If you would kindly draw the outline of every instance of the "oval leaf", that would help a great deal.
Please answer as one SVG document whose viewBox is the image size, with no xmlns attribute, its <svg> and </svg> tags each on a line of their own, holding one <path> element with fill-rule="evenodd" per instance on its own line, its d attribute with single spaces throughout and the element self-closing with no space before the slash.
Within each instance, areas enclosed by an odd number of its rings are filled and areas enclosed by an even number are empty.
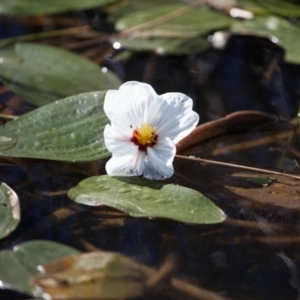
<svg viewBox="0 0 300 300">
<path fill-rule="evenodd" d="M 115 2 L 115 0 L 84 0 L 86 1 L 78 0 L 63 0 L 65 1 L 57 0 L 45 0 L 41 1 L 23 0 L 1 0 L 0 7 L 0 14 L 17 15 L 28 15 L 45 14 L 56 13 L 73 10 L 77 10 L 88 9 L 94 7 L 101 6 Z"/>
<path fill-rule="evenodd" d="M 227 15 L 215 12 L 204 6 L 199 7 L 195 5 L 189 12 L 178 14 L 169 20 L 168 19 L 164 20 L 158 24 L 150 24 L 147 28 L 143 28 L 135 35 L 139 36 L 156 37 L 186 37 L 190 36 L 193 38 L 197 35 L 205 34 L 211 31 L 230 26 L 235 21 Z M 179 4 L 173 4 L 171 5 L 163 5 L 153 6 L 152 8 L 129 13 L 125 16 L 120 18 L 116 23 L 116 27 L 118 31 L 126 30 L 144 23 L 152 21 L 179 10 L 186 6 L 185 5 Z"/>
<path fill-rule="evenodd" d="M 238 0 L 238 4 L 244 8 L 253 12 L 256 14 L 267 15 L 277 15 L 289 18 L 297 16 L 299 17 L 300 15 L 300 9 L 299 4 L 295 3 L 297 1 L 281 0 Z"/>
<path fill-rule="evenodd" d="M 17 195 L 9 186 L 2 182 L 0 186 L 0 239 L 1 239 L 9 235 L 18 225 L 20 221 L 20 208 L 19 199 Z"/>
<path fill-rule="evenodd" d="M 204 6 L 192 6 L 190 12 L 174 14 L 174 17 L 169 18 L 169 14 L 179 11 L 187 6 L 180 4 L 170 4 L 168 5 L 154 5 L 133 11 L 124 8 L 114 14 L 110 19 L 117 20 L 116 27 L 119 31 L 125 30 L 127 37 L 119 38 L 113 40 L 119 42 L 125 47 L 131 49 L 140 51 L 151 50 L 155 50 L 161 53 L 181 55 L 186 54 L 198 53 L 208 49 L 210 44 L 205 35 L 215 30 L 230 26 L 233 21 L 230 17 L 213 11 Z M 134 28 L 134 32 L 129 31 Z M 125 35 L 123 31 L 122 35 Z"/>
<path fill-rule="evenodd" d="M 78 251 L 70 247 L 53 242 L 45 241 L 31 241 L 14 247 L 13 250 L 0 251 L 0 279 L 4 287 L 12 289 L 28 294 L 32 294 L 32 290 L 29 284 L 30 277 L 39 273 L 37 268 L 39 265 L 71 255 L 77 254 Z"/>
<path fill-rule="evenodd" d="M 69 190 L 68 195 L 71 199 L 79 203 L 93 206 L 106 205 L 123 211 L 134 217 L 158 217 L 167 218 L 188 223 L 203 224 L 219 223 L 225 220 L 225 214 L 207 198 L 195 190 L 172 184 L 165 184 L 137 177 L 110 177 L 106 176 L 96 176 L 88 178 L 80 182 L 79 185 Z"/>
<path fill-rule="evenodd" d="M 145 287 L 144 276 L 141 270 L 135 262 L 124 256 L 110 252 L 95 251 L 97 252 L 81 254 L 70 256 L 54 262 L 41 266 L 42 273 L 34 277 L 31 281 L 34 291 L 34 295 L 40 299 L 44 294 L 49 295 L 51 299 L 125 299 L 137 297 L 142 295 Z"/>
<path fill-rule="evenodd" d="M 90 161 L 100 159 L 111 155 L 106 149 L 103 139 L 103 133 L 104 127 L 108 120 L 103 110 L 103 103 L 105 92 L 94 92 L 73 96 L 47 105 L 35 110 L 5 124 L 5 128 L 14 133 L 19 137 L 17 143 L 14 148 L 1 152 L 0 155 L 4 156 L 49 159 L 64 161 Z"/>
<path fill-rule="evenodd" d="M 107 19 L 110 23 L 113 23 L 130 13 L 151 9 L 154 7 L 165 5 L 174 4 L 182 4 L 182 0 L 142 0 L 144 1 L 136 0 L 131 0 L 127 1 L 119 1 L 114 5 L 114 9 L 109 15 Z"/>
<path fill-rule="evenodd" d="M 109 72 L 103 73 L 98 65 L 87 59 L 77 54 L 51 46 L 31 43 L 19 43 L 0 49 L 0 57 L 2 60 L 0 71 L 0 80 L 16 93 L 23 97 L 26 100 L 38 106 L 44 105 L 53 101 L 81 93 L 114 88 L 118 88 L 121 83 L 113 73 Z"/>
</svg>

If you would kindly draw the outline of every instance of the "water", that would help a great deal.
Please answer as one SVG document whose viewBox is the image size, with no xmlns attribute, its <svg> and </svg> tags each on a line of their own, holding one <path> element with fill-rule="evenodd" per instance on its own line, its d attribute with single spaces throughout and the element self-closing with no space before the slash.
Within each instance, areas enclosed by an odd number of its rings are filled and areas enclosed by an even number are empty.
<svg viewBox="0 0 300 300">
<path fill-rule="evenodd" d="M 300 245 L 299 231 L 300 181 L 282 176 L 275 176 L 275 183 L 265 188 L 241 181 L 240 177 L 263 176 L 256 173 L 229 167 L 206 164 L 192 160 L 174 159 L 175 173 L 171 181 L 197 190 L 205 194 L 227 214 L 227 219 L 223 224 L 197 226 L 160 219 L 144 219 L 132 218 L 108 208 L 94 208 L 73 203 L 66 195 L 66 191 L 85 178 L 99 174 L 105 174 L 105 161 L 76 164 L 34 160 L 1 158 L 0 164 L 0 179 L 12 187 L 20 197 L 22 214 L 21 223 L 15 232 L 0 242 L 0 249 L 10 249 L 18 243 L 38 239 L 53 240 L 86 251 L 98 249 L 118 252 L 154 268 L 159 268 L 171 254 L 173 258 L 174 268 L 170 275 L 229 299 L 300 299 L 299 289 Z M 281 119 L 276 122 L 249 127 L 242 123 L 237 126 L 245 127 L 241 132 L 229 131 L 220 136 L 204 141 L 187 153 L 193 156 L 277 171 L 299 174 L 299 131 L 296 123 L 290 123 L 298 114 L 299 80 L 299 67 L 281 62 L 269 74 L 271 63 L 276 55 L 283 53 L 281 49 L 261 39 L 239 37 L 233 39 L 225 51 L 208 51 L 202 54 L 190 56 L 162 56 L 147 52 L 133 55 L 125 61 L 115 62 L 111 56 L 103 61 L 103 66 L 113 70 L 125 81 L 136 80 L 148 82 L 160 93 L 180 91 L 192 97 L 195 102 L 195 110 L 201 115 L 201 124 L 235 111 L 250 109 L 276 114 Z M 20 114 L 29 110 L 32 106 L 9 93 L 1 93 L 2 112 Z M 170 289 L 161 294 L 154 286 L 142 299 L 189 299 L 189 295 Z M 30 299 L 30 297 L 5 290 L 0 293 L 0 299 Z M 16 23 L 11 21 L 12 36 Z"/>
</svg>

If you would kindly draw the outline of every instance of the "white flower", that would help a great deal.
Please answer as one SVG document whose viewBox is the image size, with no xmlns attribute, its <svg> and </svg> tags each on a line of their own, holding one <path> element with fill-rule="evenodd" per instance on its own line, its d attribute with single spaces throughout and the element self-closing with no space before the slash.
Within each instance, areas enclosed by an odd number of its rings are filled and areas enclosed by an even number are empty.
<svg viewBox="0 0 300 300">
<path fill-rule="evenodd" d="M 199 119 L 199 115 L 192 110 L 193 101 L 189 97 L 181 93 L 168 93 L 158 96 L 150 85 L 143 83 L 133 81 L 122 84 L 119 90 L 109 90 L 106 95 L 104 103 L 104 110 L 107 116 L 111 120 L 111 125 L 106 125 L 104 132 L 105 144 L 108 150 L 112 153 L 112 158 L 106 163 L 106 170 L 109 176 L 137 176 L 142 175 L 149 179 L 155 179 L 159 180 L 168 178 L 172 176 L 174 172 L 172 163 L 176 152 L 175 144 L 192 131 L 197 124 Z"/>
</svg>

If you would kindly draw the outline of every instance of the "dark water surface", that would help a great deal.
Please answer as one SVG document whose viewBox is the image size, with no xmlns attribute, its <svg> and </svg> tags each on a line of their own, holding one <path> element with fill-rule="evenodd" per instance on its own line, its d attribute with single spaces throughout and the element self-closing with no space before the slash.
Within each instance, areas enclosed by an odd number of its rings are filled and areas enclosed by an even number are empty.
<svg viewBox="0 0 300 300">
<path fill-rule="evenodd" d="M 20 226 L 10 236 L 0 241 L 0 249 L 10 249 L 19 243 L 39 239 L 51 240 L 72 246 L 82 251 L 97 249 L 116 251 L 147 265 L 158 268 L 171 253 L 176 259 L 176 266 L 171 275 L 230 299 L 300 299 L 300 210 L 300 180 L 277 176 L 274 185 L 265 190 L 252 184 L 241 184 L 239 177 L 251 176 L 252 172 L 175 158 L 175 174 L 170 181 L 199 190 L 222 208 L 229 218 L 222 224 L 199 226 L 180 223 L 168 220 L 131 218 L 107 208 L 94 208 L 77 204 L 68 199 L 65 192 L 83 179 L 93 175 L 105 174 L 105 161 L 78 164 L 62 163 L 47 161 L 3 158 L 0 162 L 0 180 L 5 182 L 14 189 L 20 198 L 22 215 Z M 123 81 L 136 80 L 151 83 L 158 93 L 179 91 L 187 94 L 194 99 L 196 111 L 200 114 L 202 123 L 222 117 L 232 112 L 242 110 L 256 110 L 274 114 L 279 118 L 277 122 L 245 128 L 241 131 L 232 131 L 218 137 L 203 142 L 187 153 L 193 156 L 272 170 L 300 174 L 299 132 L 297 122 L 290 123 L 298 115 L 298 102 L 300 91 L 300 66 L 279 62 L 271 73 L 266 73 L 275 55 L 282 55 L 282 50 L 262 39 L 235 37 L 224 51 L 211 50 L 195 56 L 160 56 L 154 53 L 137 53 L 125 61 L 115 62 L 111 55 L 102 62 L 118 74 Z M 13 102 L 12 94 L 4 93 L 0 97 L 3 112 L 10 110 L 17 114 L 30 110 L 32 106 L 22 100 Z M 142 299 L 194 299 L 170 290 L 163 296 L 153 289 Z M 23 295 L 0 289 L 0 299 L 31 299 Z M 11 23 L 8 33 L 12 36 L 16 23 Z"/>
</svg>

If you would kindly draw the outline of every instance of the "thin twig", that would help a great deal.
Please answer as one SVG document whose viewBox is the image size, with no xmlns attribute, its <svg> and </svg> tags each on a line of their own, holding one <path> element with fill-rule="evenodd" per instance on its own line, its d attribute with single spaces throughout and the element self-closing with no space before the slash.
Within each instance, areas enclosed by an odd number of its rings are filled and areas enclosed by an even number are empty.
<svg viewBox="0 0 300 300">
<path fill-rule="evenodd" d="M 157 272 L 146 281 L 145 285 L 147 288 L 151 288 L 155 286 L 160 282 L 162 281 L 174 270 L 175 266 L 175 259 L 174 255 L 169 255 L 163 264 L 157 271 Z"/>
<path fill-rule="evenodd" d="M 297 234 L 293 236 L 257 236 L 241 237 L 239 236 L 224 240 L 224 238 L 217 237 L 213 239 L 217 246 L 218 245 L 232 245 L 249 244 L 253 245 L 253 243 L 261 243 L 261 244 L 277 246 L 280 245 L 287 245 L 291 246 L 293 244 L 300 244 L 300 238 Z"/>
<path fill-rule="evenodd" d="M 177 290 L 181 292 L 186 294 L 186 295 L 198 300 L 226 300 L 229 298 L 226 298 L 213 292 L 203 289 L 200 287 L 189 283 L 177 278 L 171 278 L 170 281 L 171 286 Z M 136 266 L 141 269 L 144 274 L 145 274 L 146 278 L 150 278 L 154 276 L 156 276 L 156 270 L 145 265 L 139 263 L 135 263 Z"/>
<path fill-rule="evenodd" d="M 263 76 L 264 79 L 267 83 L 271 79 L 275 70 L 278 65 L 280 58 L 281 60 L 282 55 L 277 55 L 279 54 L 275 55 L 271 61 L 271 62 L 266 70 L 264 71 Z"/>
<path fill-rule="evenodd" d="M 251 230 L 257 229 L 263 232 L 267 230 L 271 230 L 275 232 L 278 237 L 280 233 L 283 236 L 285 236 L 287 232 L 292 232 L 295 228 L 294 224 L 282 223 L 258 222 L 256 219 L 255 221 L 243 220 L 232 219 L 228 218 L 225 222 L 226 225 L 230 227 L 229 230 L 230 232 L 230 228 L 237 228 L 246 230 L 253 229 Z"/>
<path fill-rule="evenodd" d="M 176 289 L 189 295 L 199 300 L 224 300 L 229 299 L 222 296 L 212 292 L 203 289 L 199 287 L 180 280 L 175 278 L 174 277 L 171 281 L 171 285 Z"/>
<path fill-rule="evenodd" d="M 240 165 L 229 163 L 211 160 L 205 159 L 189 156 L 179 155 L 174 156 L 181 159 L 196 161 L 201 162 L 205 164 L 211 164 L 228 167 L 246 170 L 256 172 L 268 174 L 273 175 L 277 175 L 284 176 L 290 178 L 297 179 L 295 180 L 300 180 L 300 177 L 295 175 L 280 172 L 274 171 L 258 168 Z"/>
<path fill-rule="evenodd" d="M 75 35 L 81 33 L 87 32 L 91 30 L 91 28 L 88 24 L 83 26 L 70 28 L 57 30 L 43 32 L 39 33 L 20 36 L 17 37 L 4 39 L 0 41 L 0 46 L 11 44 L 17 42 L 23 42 L 37 40 L 51 38 L 69 35 Z"/>
<path fill-rule="evenodd" d="M 176 10 L 157 18 L 141 24 L 135 26 L 125 30 L 119 33 L 117 37 L 121 37 L 128 36 L 128 35 L 137 31 L 144 30 L 148 29 L 161 24 L 179 17 L 193 10 L 199 6 L 201 6 L 207 3 L 207 0 L 197 0 Z"/>
<path fill-rule="evenodd" d="M 0 119 L 13 120 L 17 119 L 18 117 L 17 116 L 2 114 L 0 112 Z"/>
<path fill-rule="evenodd" d="M 68 191 L 69 190 L 61 190 L 59 191 L 54 191 L 56 192 L 48 191 L 41 191 L 37 192 L 37 194 L 45 196 L 53 197 L 57 196 L 66 195 Z"/>
</svg>

